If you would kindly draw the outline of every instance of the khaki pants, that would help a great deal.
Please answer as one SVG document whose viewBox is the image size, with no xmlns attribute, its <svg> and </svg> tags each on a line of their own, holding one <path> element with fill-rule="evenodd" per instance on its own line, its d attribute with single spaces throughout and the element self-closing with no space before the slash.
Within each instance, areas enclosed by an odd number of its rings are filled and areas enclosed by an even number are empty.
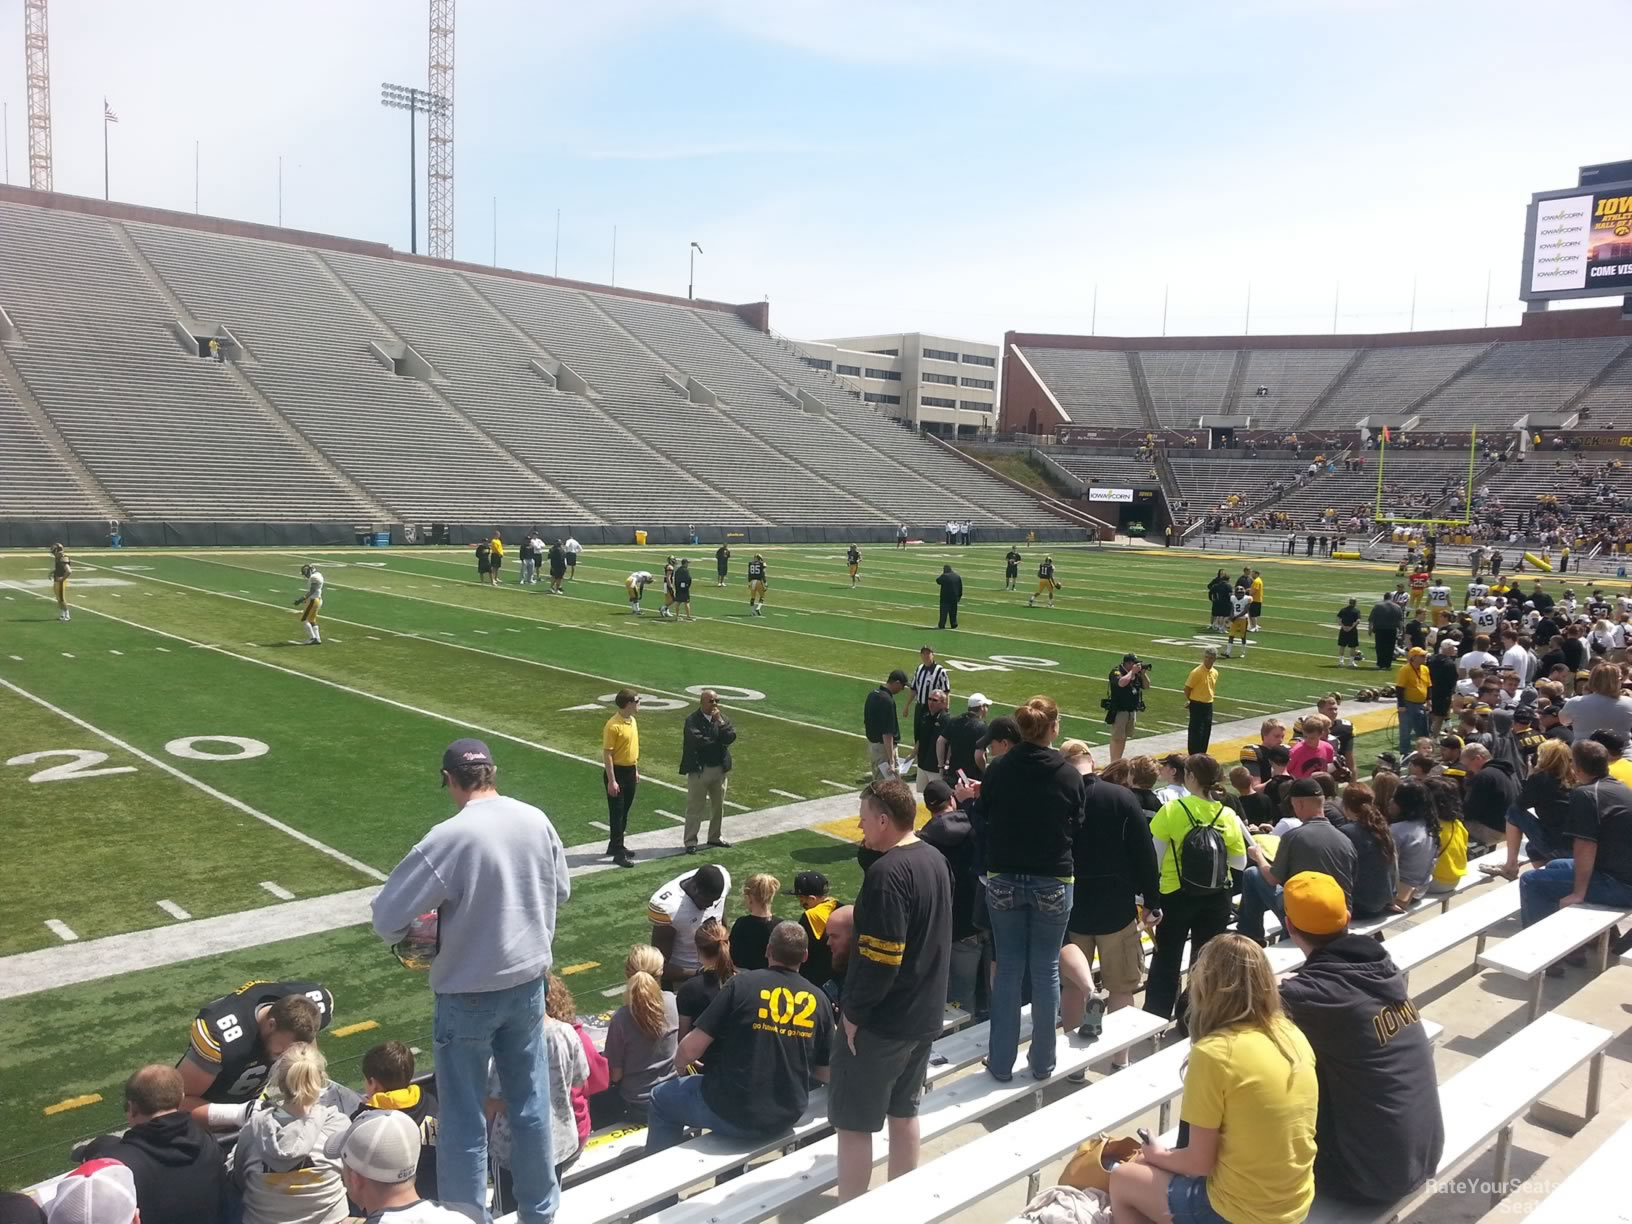
<svg viewBox="0 0 1632 1224">
<path fill-rule="evenodd" d="M 696 846 L 706 805 L 709 815 L 708 841 L 722 840 L 722 825 L 727 778 L 726 772 L 722 766 L 705 766 L 701 770 L 687 775 L 687 799 L 684 828 L 684 846 L 689 847 Z"/>
<path fill-rule="evenodd" d="M 892 750 L 887 750 L 883 743 L 876 743 L 869 741 L 867 746 L 871 778 L 877 780 L 898 777 L 899 771 L 897 762 Z"/>
</svg>

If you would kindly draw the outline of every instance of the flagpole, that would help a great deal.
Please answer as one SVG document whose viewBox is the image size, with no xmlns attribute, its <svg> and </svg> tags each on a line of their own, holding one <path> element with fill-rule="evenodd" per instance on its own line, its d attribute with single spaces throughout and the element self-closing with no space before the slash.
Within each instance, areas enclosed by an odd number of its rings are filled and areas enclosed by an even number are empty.
<svg viewBox="0 0 1632 1224">
<path fill-rule="evenodd" d="M 108 104 L 105 97 L 104 102 L 104 200 L 109 201 L 109 178 L 108 123 L 107 118 Z"/>
</svg>

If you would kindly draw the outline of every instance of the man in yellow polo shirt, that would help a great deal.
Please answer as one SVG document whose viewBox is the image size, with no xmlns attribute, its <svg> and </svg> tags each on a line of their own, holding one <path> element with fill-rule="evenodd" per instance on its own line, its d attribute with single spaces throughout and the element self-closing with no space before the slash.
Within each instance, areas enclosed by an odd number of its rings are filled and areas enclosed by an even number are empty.
<svg viewBox="0 0 1632 1224">
<path fill-rule="evenodd" d="M 1204 651 L 1201 663 L 1190 672 L 1185 682 L 1183 690 L 1188 703 L 1189 715 L 1187 750 L 1189 754 L 1206 753 L 1209 747 L 1218 678 L 1216 650 L 1209 648 Z"/>
<path fill-rule="evenodd" d="M 1429 672 L 1426 664 L 1427 652 L 1422 646 L 1409 649 L 1407 661 L 1400 666 L 1396 675 L 1399 740 L 1402 757 L 1411 752 L 1416 737 L 1428 735 L 1427 703 L 1430 686 Z"/>
<path fill-rule="evenodd" d="M 638 782 L 639 738 L 635 715 L 639 704 L 639 695 L 630 688 L 619 689 L 614 699 L 617 711 L 603 727 L 603 756 L 609 816 L 609 841 L 606 853 L 618 867 L 634 867 L 634 854 L 625 847 L 624 837 Z"/>
</svg>

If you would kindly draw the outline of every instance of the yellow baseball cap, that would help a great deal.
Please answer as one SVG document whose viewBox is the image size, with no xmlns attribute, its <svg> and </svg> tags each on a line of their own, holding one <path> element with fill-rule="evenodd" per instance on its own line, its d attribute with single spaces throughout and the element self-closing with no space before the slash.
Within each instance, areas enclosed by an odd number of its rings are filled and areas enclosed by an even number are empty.
<svg viewBox="0 0 1632 1224">
<path fill-rule="evenodd" d="M 1306 871 L 1292 876 L 1285 885 L 1282 898 L 1286 916 L 1291 925 L 1308 934 L 1321 936 L 1339 933 L 1348 926 L 1349 911 L 1342 887 L 1334 877 L 1325 873 Z"/>
</svg>

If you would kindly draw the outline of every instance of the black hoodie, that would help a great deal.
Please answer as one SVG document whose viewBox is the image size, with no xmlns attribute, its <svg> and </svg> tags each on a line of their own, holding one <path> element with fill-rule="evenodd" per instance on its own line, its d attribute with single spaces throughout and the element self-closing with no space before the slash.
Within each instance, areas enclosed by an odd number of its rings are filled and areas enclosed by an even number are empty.
<svg viewBox="0 0 1632 1224">
<path fill-rule="evenodd" d="M 1349 934 L 1312 953 L 1298 972 L 1281 983 L 1281 998 L 1290 1017 L 1304 1033 L 1314 1051 L 1319 1089 L 1315 1175 L 1317 1190 L 1347 1201 L 1393 1203 L 1433 1175 L 1443 1150 L 1444 1133 L 1431 1043 L 1407 992 L 1405 978 L 1375 938 Z"/>
<path fill-rule="evenodd" d="M 918 833 L 919 839 L 935 847 L 946 858 L 953 882 L 952 939 L 961 940 L 977 933 L 979 929 L 973 921 L 977 885 L 976 874 L 977 850 L 975 830 L 969 813 L 959 808 L 951 808 L 934 816 Z"/>
<path fill-rule="evenodd" d="M 1507 761 L 1493 757 L 1465 783 L 1463 802 L 1464 820 L 1481 824 L 1496 832 L 1506 830 L 1506 814 L 1518 797 L 1519 789 L 1513 768 Z"/>
<path fill-rule="evenodd" d="M 84 1152 L 84 1159 L 112 1158 L 132 1169 L 139 1211 L 143 1224 L 220 1224 L 225 1218 L 226 1173 L 223 1154 L 214 1137 L 181 1111 L 163 1114 L 129 1128 L 122 1136 L 105 1135 L 92 1142 Z"/>
<path fill-rule="evenodd" d="M 990 874 L 1022 874 L 1070 879 L 1073 874 L 1072 839 L 1083 805 L 1084 783 L 1079 771 L 1054 748 L 1022 742 L 989 766 L 982 781 L 981 806 L 987 827 L 987 868 Z"/>
</svg>

